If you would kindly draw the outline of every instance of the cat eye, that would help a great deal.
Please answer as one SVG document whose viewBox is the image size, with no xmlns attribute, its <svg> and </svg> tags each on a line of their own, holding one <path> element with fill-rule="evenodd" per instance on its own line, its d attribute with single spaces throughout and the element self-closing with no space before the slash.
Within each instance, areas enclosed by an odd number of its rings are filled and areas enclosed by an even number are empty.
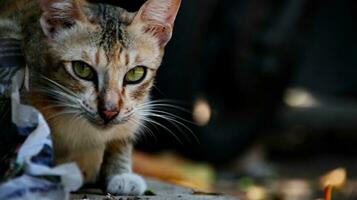
<svg viewBox="0 0 357 200">
<path fill-rule="evenodd" d="M 93 81 L 93 79 L 95 75 L 95 73 L 91 66 L 85 63 L 86 62 L 78 61 L 73 61 L 72 64 L 73 70 L 74 72 L 79 78 L 90 81 Z"/>
<path fill-rule="evenodd" d="M 135 84 L 139 83 L 144 80 L 145 77 L 147 72 L 147 68 L 143 66 L 137 66 L 129 71 L 125 76 L 125 83 L 128 84 Z"/>
</svg>

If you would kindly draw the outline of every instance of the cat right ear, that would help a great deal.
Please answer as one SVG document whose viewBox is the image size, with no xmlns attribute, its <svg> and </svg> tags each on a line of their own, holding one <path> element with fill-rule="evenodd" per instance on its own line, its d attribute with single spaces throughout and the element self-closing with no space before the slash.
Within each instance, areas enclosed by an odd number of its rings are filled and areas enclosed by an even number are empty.
<svg viewBox="0 0 357 200">
<path fill-rule="evenodd" d="M 67 29 L 74 25 L 78 21 L 86 19 L 81 9 L 81 4 L 80 6 L 81 1 L 75 0 L 40 0 L 40 5 L 43 12 L 40 21 L 42 29 L 45 35 L 50 38 L 54 37 L 56 33 L 60 32 L 62 30 Z"/>
<path fill-rule="evenodd" d="M 150 34 L 155 37 L 158 41 L 160 46 L 163 47 L 166 45 L 171 38 L 174 24 L 181 2 L 181 0 L 147 0 L 145 4 L 141 7 L 134 19 L 133 24 L 138 24 L 142 26 L 144 33 Z"/>
</svg>

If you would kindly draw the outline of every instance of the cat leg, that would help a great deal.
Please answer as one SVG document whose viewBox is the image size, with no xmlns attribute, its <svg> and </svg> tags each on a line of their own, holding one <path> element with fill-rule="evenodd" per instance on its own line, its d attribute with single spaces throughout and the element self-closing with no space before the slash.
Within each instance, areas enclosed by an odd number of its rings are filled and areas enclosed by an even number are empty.
<svg viewBox="0 0 357 200">
<path fill-rule="evenodd" d="M 100 171 L 100 167 L 102 163 L 105 148 L 104 147 L 98 147 L 90 150 L 84 151 L 73 150 L 65 156 L 57 156 L 56 160 L 56 164 L 61 164 L 74 161 L 77 164 L 81 171 L 84 179 L 84 183 L 95 183 L 98 177 Z"/>
<path fill-rule="evenodd" d="M 132 172 L 132 163 L 131 159 L 132 153 L 132 144 L 119 141 L 108 144 L 106 151 L 102 168 L 102 175 L 105 181 L 106 191 L 114 195 L 140 195 L 144 193 L 147 187 L 145 182 L 143 178 L 136 174 Z"/>
</svg>

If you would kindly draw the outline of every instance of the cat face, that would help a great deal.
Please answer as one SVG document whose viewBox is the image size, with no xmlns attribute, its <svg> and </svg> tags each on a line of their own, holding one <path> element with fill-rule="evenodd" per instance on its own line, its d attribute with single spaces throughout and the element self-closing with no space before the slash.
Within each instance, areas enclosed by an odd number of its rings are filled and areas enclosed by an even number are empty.
<svg viewBox="0 0 357 200">
<path fill-rule="evenodd" d="M 137 13 L 130 13 L 120 8 L 99 4 L 91 4 L 78 0 L 40 0 L 43 13 L 40 21 L 46 45 L 49 47 L 47 67 L 44 78 L 47 92 L 44 98 L 48 98 L 58 116 L 67 115 L 79 116 L 97 127 L 104 128 L 109 128 L 118 124 L 122 124 L 138 116 L 138 110 L 148 100 L 150 90 L 164 53 L 164 48 L 171 37 L 173 25 L 181 0 L 148 0 Z"/>
</svg>

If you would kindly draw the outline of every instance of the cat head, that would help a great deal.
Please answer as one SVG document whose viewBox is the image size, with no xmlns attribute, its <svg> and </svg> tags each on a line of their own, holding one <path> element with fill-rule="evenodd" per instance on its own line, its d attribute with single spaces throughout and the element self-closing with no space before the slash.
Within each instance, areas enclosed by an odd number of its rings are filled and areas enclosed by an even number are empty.
<svg viewBox="0 0 357 200">
<path fill-rule="evenodd" d="M 45 86 L 41 98 L 50 103 L 51 111 L 41 110 L 48 116 L 48 112 L 57 112 L 54 118 L 64 115 L 77 115 L 87 120 L 92 124 L 101 128 L 112 127 L 113 125 L 125 123 L 130 120 L 149 98 L 149 93 L 154 81 L 155 76 L 164 55 L 164 48 L 171 38 L 174 23 L 180 4 L 180 0 L 149 0 L 135 13 L 131 13 L 121 8 L 102 4 L 91 4 L 81 0 L 40 0 L 42 15 L 40 19 L 40 23 L 43 35 L 43 40 L 48 49 L 45 56 L 46 65 L 42 71 L 42 81 L 40 85 Z"/>
</svg>

